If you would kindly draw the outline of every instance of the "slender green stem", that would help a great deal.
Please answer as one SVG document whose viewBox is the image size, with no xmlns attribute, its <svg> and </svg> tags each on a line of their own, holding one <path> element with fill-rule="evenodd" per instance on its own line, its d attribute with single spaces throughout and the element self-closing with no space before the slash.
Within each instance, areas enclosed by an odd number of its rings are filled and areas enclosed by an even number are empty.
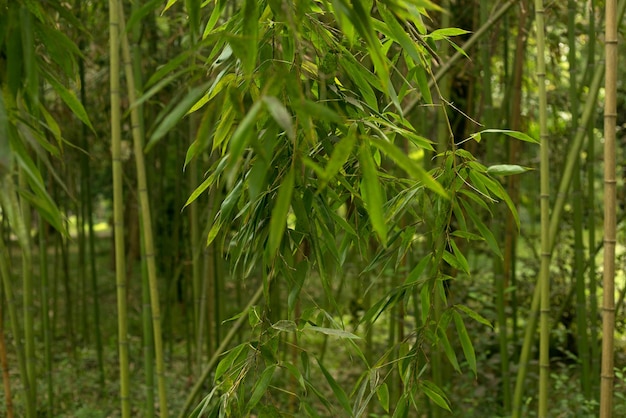
<svg viewBox="0 0 626 418">
<path fill-rule="evenodd" d="M 130 399 L 129 357 L 127 315 L 127 287 L 125 257 L 123 192 L 122 177 L 121 136 L 120 71 L 120 58 L 119 54 L 120 32 L 119 18 L 120 14 L 118 0 L 109 0 L 109 20 L 110 32 L 109 36 L 110 56 L 110 84 L 111 106 L 111 144 L 113 188 L 114 232 L 118 318 L 118 337 L 120 380 L 120 397 L 122 418 L 131 418 Z"/>
<path fill-rule="evenodd" d="M 590 374 L 587 332 L 587 317 L 588 313 L 586 305 L 584 270 L 585 259 L 583 237 L 584 224 L 583 219 L 583 197 L 581 187 L 579 163 L 578 160 L 574 170 L 573 187 L 575 254 L 574 260 L 575 268 L 574 285 L 576 289 L 576 314 L 577 332 L 578 352 L 581 369 L 581 387 L 586 400 L 591 398 L 591 378 Z M 573 0 L 568 0 L 568 39 L 569 51 L 568 55 L 569 71 L 569 87 L 570 105 L 572 117 L 572 130 L 576 131 L 578 127 L 579 102 L 578 97 L 578 68 L 576 56 L 575 19 L 577 12 L 577 2 Z"/>
<path fill-rule="evenodd" d="M 539 125 L 541 142 L 540 147 L 540 208 L 541 230 L 541 264 L 539 278 L 541 299 L 540 304 L 540 354 L 539 365 L 540 369 L 538 417 L 543 418 L 548 417 L 549 375 L 550 313 L 550 275 L 549 271 L 551 258 L 551 251 L 549 230 L 550 212 L 550 188 L 549 179 L 550 171 L 549 140 L 547 122 L 546 68 L 545 63 L 545 25 L 544 20 L 545 12 L 543 0 L 535 0 L 535 5 L 537 52 L 537 73 L 539 104 Z"/>
<path fill-rule="evenodd" d="M 157 382 L 158 388 L 160 416 L 165 418 L 169 415 L 168 409 L 163 348 L 163 341 L 161 323 L 159 291 L 156 271 L 155 254 L 150 205 L 143 148 L 143 140 L 140 128 L 140 121 L 138 108 L 134 106 L 131 110 L 131 117 L 138 188 L 143 244 L 145 249 L 144 258 L 146 263 L 149 283 L 155 353 Z M 133 103 L 137 100 L 130 48 L 125 29 L 125 19 L 121 0 L 119 0 L 120 25 L 121 41 L 124 61 L 126 80 L 130 102 Z"/>
</svg>

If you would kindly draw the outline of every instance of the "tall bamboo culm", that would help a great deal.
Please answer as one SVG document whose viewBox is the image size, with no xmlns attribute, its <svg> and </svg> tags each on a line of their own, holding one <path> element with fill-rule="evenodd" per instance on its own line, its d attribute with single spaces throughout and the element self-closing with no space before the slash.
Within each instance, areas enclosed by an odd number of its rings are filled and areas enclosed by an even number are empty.
<svg viewBox="0 0 626 418">
<path fill-rule="evenodd" d="M 549 147 L 547 127 L 547 103 L 545 81 L 546 72 L 545 65 L 544 7 L 543 0 L 535 0 L 537 51 L 537 74 L 539 101 L 539 123 L 541 144 L 540 145 L 540 207 L 541 229 L 541 264 L 539 277 L 541 298 L 540 303 L 540 357 L 539 361 L 540 371 L 538 417 L 542 418 L 548 416 L 549 370 L 550 307 L 550 281 L 549 270 L 551 255 L 551 250 L 549 232 L 550 213 L 549 156 Z"/>
<path fill-rule="evenodd" d="M 149 284 L 155 354 L 157 383 L 158 389 L 160 417 L 168 417 L 167 393 L 165 383 L 163 346 L 158 284 L 156 272 L 155 253 L 148 190 L 144 157 L 142 134 L 140 128 L 140 119 L 138 110 L 135 106 L 131 111 L 131 119 L 137 177 L 140 208 L 140 214 L 143 236 L 144 259 L 146 263 Z M 137 99 L 129 42 L 125 31 L 124 16 L 121 0 L 119 0 L 119 4 L 121 41 L 124 61 L 127 88 L 130 102 L 135 103 Z"/>
<path fill-rule="evenodd" d="M 605 33 L 605 93 L 604 126 L 604 234 L 603 308 L 601 379 L 600 410 L 600 418 L 608 418 L 612 416 L 613 402 L 613 382 L 614 378 L 613 365 L 614 355 L 613 351 L 615 319 L 614 284 L 615 272 L 616 218 L 616 161 L 615 157 L 616 145 L 616 121 L 617 53 L 617 0 L 606 0 L 605 17 L 606 26 Z"/>
<path fill-rule="evenodd" d="M 130 418 L 129 367 L 129 362 L 127 320 L 127 300 L 124 229 L 122 170 L 121 147 L 121 113 L 120 92 L 119 19 L 118 0 L 109 0 L 109 12 L 110 32 L 109 36 L 110 50 L 110 87 L 111 109 L 111 147 L 112 161 L 114 226 L 116 283 L 117 289 L 118 327 L 118 339 L 120 378 L 120 390 L 121 412 L 122 418 Z"/>
<path fill-rule="evenodd" d="M 575 257 L 574 256 L 575 273 L 573 282 L 576 298 L 576 311 L 577 339 L 581 378 L 581 388 L 585 399 L 591 399 L 591 382 L 589 365 L 590 361 L 587 334 L 587 319 L 588 313 L 585 294 L 585 255 L 583 239 L 584 228 L 583 211 L 584 195 L 582 191 L 580 165 L 578 160 L 574 171 L 573 190 Z M 568 0 L 568 39 L 569 51 L 568 55 L 570 86 L 569 85 L 570 106 L 572 118 L 571 130 L 575 133 L 578 129 L 579 99 L 579 69 L 576 58 L 577 47 L 576 42 L 575 21 L 578 11 L 578 3 L 574 0 Z"/>
</svg>

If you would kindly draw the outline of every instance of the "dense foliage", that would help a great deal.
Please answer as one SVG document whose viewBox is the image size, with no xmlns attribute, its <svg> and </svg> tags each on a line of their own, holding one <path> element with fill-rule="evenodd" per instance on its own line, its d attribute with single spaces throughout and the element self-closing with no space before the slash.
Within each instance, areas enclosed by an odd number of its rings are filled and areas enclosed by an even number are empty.
<svg viewBox="0 0 626 418">
<path fill-rule="evenodd" d="M 596 31 L 599 10 L 569 2 L 548 5 L 535 23 L 531 15 L 541 7 L 523 2 L 348 0 L 133 1 L 73 2 L 0 1 L 0 170 L 2 310 L 0 348 L 8 414 L 25 415 L 116 416 L 121 396 L 121 415 L 240 416 L 530 416 L 537 407 L 530 381 L 547 383 L 548 365 L 534 361 L 541 276 L 553 306 L 542 305 L 544 339 L 541 344 L 552 372 L 549 384 L 556 401 L 548 406 L 551 415 L 595 416 L 598 406 L 600 329 L 597 255 L 601 247 L 597 204 L 600 182 L 598 93 L 603 76 Z M 623 326 L 624 277 L 617 273 L 617 336 Z M 76 384 L 95 392 L 78 399 L 67 391 Z M 616 356 L 616 385 L 623 386 L 623 356 Z M 617 394 L 613 411 L 622 414 L 626 406 Z M 547 112 L 537 82 L 547 86 Z M 546 29 L 546 37 L 531 29 L 536 22 Z M 618 263 L 624 249 L 617 244 Z"/>
</svg>

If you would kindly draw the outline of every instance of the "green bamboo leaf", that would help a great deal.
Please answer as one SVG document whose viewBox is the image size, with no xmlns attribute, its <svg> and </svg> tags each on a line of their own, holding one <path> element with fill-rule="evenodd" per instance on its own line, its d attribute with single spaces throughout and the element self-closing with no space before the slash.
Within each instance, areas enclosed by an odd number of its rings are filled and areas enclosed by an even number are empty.
<svg viewBox="0 0 626 418">
<path fill-rule="evenodd" d="M 453 254 L 446 250 L 444 250 L 442 256 L 443 260 L 445 261 L 452 267 L 456 270 L 463 270 L 463 268 L 459 261 Z"/>
<path fill-rule="evenodd" d="M 465 257 L 459 249 L 455 241 L 453 240 L 449 240 L 449 243 L 453 250 L 454 255 L 456 259 L 461 267 L 462 271 L 468 275 L 470 275 L 470 270 L 469 265 L 466 258 Z"/>
<path fill-rule="evenodd" d="M 290 140 L 295 140 L 295 130 L 293 124 L 291 115 L 286 108 L 276 97 L 270 96 L 264 96 L 262 100 L 266 105 L 269 112 L 272 117 L 285 132 Z"/>
<path fill-rule="evenodd" d="M 56 140 L 59 147 L 62 147 L 64 140 L 62 136 L 60 127 L 57 122 L 52 115 L 48 112 L 44 105 L 39 107 L 39 110 L 44 117 L 46 122 L 46 126 L 52 134 Z M 60 157 L 60 153 L 58 148 L 53 145 L 44 137 L 37 132 L 33 130 L 33 133 L 39 144 L 47 150 L 50 153 L 56 157 Z"/>
<path fill-rule="evenodd" d="M 162 15 L 179 0 L 168 0 L 168 1 L 163 10 L 161 13 L 161 15 Z"/>
<path fill-rule="evenodd" d="M 256 306 L 253 306 L 249 309 L 248 314 L 248 321 L 252 329 L 256 326 L 262 321 L 261 316 L 258 311 Z"/>
<path fill-rule="evenodd" d="M 206 410 L 210 407 L 212 399 L 219 388 L 216 384 L 213 388 L 190 414 L 187 418 L 193 418 L 206 417 L 211 418 L 215 416 L 213 411 L 208 412 L 205 416 Z M 214 405 L 213 407 L 214 409 L 219 407 L 219 405 Z"/>
<path fill-rule="evenodd" d="M 327 106 L 308 100 L 302 100 L 298 105 L 298 109 L 303 115 L 307 115 L 311 117 L 315 120 L 319 120 L 332 122 L 339 123 L 343 123 L 343 118 L 336 112 Z"/>
<path fill-rule="evenodd" d="M 209 19 L 205 27 L 202 37 L 203 40 L 210 35 L 218 20 L 222 13 L 223 9 L 227 2 L 223 1 L 224 2 L 217 2 L 214 6 L 213 10 Z"/>
<path fill-rule="evenodd" d="M 361 339 L 361 337 L 349 332 L 344 330 L 331 328 L 314 326 L 308 324 L 304 329 L 304 331 L 311 331 L 324 334 L 330 336 L 341 338 L 354 339 Z"/>
<path fill-rule="evenodd" d="M 356 140 L 356 130 L 351 127 L 346 137 L 345 137 L 335 144 L 333 151 L 329 160 L 324 169 L 324 180 L 326 182 L 333 178 L 340 170 L 344 165 L 350 156 L 354 147 Z"/>
<path fill-rule="evenodd" d="M 430 89 L 426 72 L 418 61 L 415 68 L 415 77 L 421 94 L 424 100 L 428 104 L 433 104 L 433 101 Z"/>
<path fill-rule="evenodd" d="M 476 359 L 475 352 L 468 333 L 462 318 L 455 310 L 453 313 L 453 317 L 458 336 L 466 359 L 470 368 L 477 378 Z"/>
<path fill-rule="evenodd" d="M 155 130 L 151 136 L 145 148 L 146 153 L 150 151 L 188 112 L 191 108 L 205 93 L 210 84 L 206 83 L 202 85 L 194 88 L 189 91 L 189 92 L 174 108 L 163 120 Z"/>
<path fill-rule="evenodd" d="M 491 193 L 500 199 L 504 200 L 508 207 L 516 223 L 518 231 L 520 227 L 520 222 L 518 213 L 515 205 L 501 183 L 481 173 L 477 173 L 477 176 L 481 178 L 483 182 Z"/>
<path fill-rule="evenodd" d="M 313 384 L 308 380 L 304 380 L 307 386 L 307 390 L 313 392 L 319 400 L 330 413 L 333 410 L 328 399 L 328 394 L 323 393 L 317 388 L 317 384 Z M 315 410 L 310 407 L 311 408 L 306 411 L 310 413 Z M 318 416 L 315 412 L 310 416 Z M 307 405 L 309 404 L 304 404 Z"/>
<path fill-rule="evenodd" d="M 480 143 L 480 141 L 482 134 L 489 133 L 497 133 L 506 135 L 523 141 L 538 144 L 541 142 L 533 138 L 528 135 L 521 132 L 509 130 L 495 129 L 487 129 L 471 135 L 470 137 Z"/>
<path fill-rule="evenodd" d="M 340 227 L 346 232 L 356 237 L 357 233 L 353 227 L 341 216 L 334 211 L 330 210 L 329 213 L 330 216 L 336 224 Z"/>
<path fill-rule="evenodd" d="M 130 113 L 131 110 L 141 105 L 175 80 L 182 75 L 190 71 L 188 69 L 183 69 L 174 74 L 161 79 L 155 84 L 151 86 L 149 90 L 144 93 L 137 99 L 132 103 L 126 113 Z"/>
<path fill-rule="evenodd" d="M 462 35 L 470 33 L 469 31 L 463 29 L 457 28 L 445 28 L 439 29 L 434 31 L 426 35 L 434 40 L 438 40 L 445 39 L 449 37 Z"/>
<path fill-rule="evenodd" d="M 12 153 L 15 157 L 18 164 L 26 175 L 28 184 L 33 192 L 32 194 L 26 190 L 20 190 L 20 194 L 32 204 L 46 221 L 64 236 L 68 235 L 67 234 L 62 215 L 57 206 L 47 191 L 40 172 L 36 165 L 29 155 L 25 147 L 23 141 L 12 141 Z"/>
<path fill-rule="evenodd" d="M 218 216 L 216 220 L 213 223 L 209 232 L 207 236 L 207 239 L 206 246 L 209 246 L 215 239 L 220 231 L 222 227 L 224 222 L 222 218 Z"/>
<path fill-rule="evenodd" d="M 202 1 L 198 0 L 185 0 L 185 8 L 187 12 L 188 17 L 189 27 L 191 31 L 191 34 L 195 37 L 199 35 L 200 27 L 200 10 Z M 194 40 L 191 42 L 195 42 L 195 38 Z"/>
<path fill-rule="evenodd" d="M 469 170 L 468 176 L 471 180 L 472 186 L 481 193 L 483 197 L 489 200 L 493 201 L 493 200 L 484 181 L 486 177 L 480 174 L 479 170 Z"/>
<path fill-rule="evenodd" d="M 200 184 L 192 193 L 184 205 L 183 209 L 197 199 L 207 188 L 211 186 L 224 169 L 228 160 L 227 158 L 223 158 L 214 170 L 211 170 L 211 175 Z"/>
<path fill-rule="evenodd" d="M 447 336 L 445 328 L 439 326 L 437 329 L 437 335 L 439 344 L 443 347 L 446 356 L 456 372 L 462 373 L 454 350 L 451 345 Z"/>
<path fill-rule="evenodd" d="M 405 280 L 403 285 L 411 285 L 417 282 L 422 275 L 425 269 L 428 265 L 431 259 L 431 255 L 426 255 L 428 256 L 423 257 L 417 265 L 409 274 Z"/>
<path fill-rule="evenodd" d="M 352 22 L 357 30 L 365 40 L 370 54 L 371 59 L 381 84 L 383 91 L 389 91 L 388 87 L 391 83 L 389 77 L 389 72 L 385 55 L 384 55 L 382 46 L 372 27 L 371 18 L 370 13 L 363 8 L 363 3 L 355 0 L 352 4 L 354 13 L 352 15 Z"/>
<path fill-rule="evenodd" d="M 220 209 L 221 216 L 225 219 L 230 219 L 232 212 L 240 198 L 242 193 L 243 187 L 243 181 L 239 180 L 233 188 L 225 198 L 221 204 Z"/>
<path fill-rule="evenodd" d="M 247 145 L 253 132 L 258 115 L 261 109 L 262 102 L 256 101 L 252 106 L 239 125 L 236 129 L 229 143 L 230 155 L 229 165 L 232 167 L 237 164 Z"/>
<path fill-rule="evenodd" d="M 94 132 L 95 131 L 85 110 L 79 99 L 75 95 L 75 94 L 66 88 L 59 82 L 56 79 L 51 73 L 44 72 L 46 80 L 47 80 L 63 101 L 82 122 L 86 125 Z"/>
<path fill-rule="evenodd" d="M 359 160 L 363 174 L 361 185 L 361 194 L 373 228 L 378 235 L 383 245 L 386 245 L 387 239 L 387 227 L 384 216 L 383 202 L 382 193 L 377 172 L 374 161 L 371 154 L 367 143 L 363 142 L 360 147 L 359 152 Z"/>
<path fill-rule="evenodd" d="M 441 389 L 436 385 L 432 382 L 423 380 L 419 384 L 421 389 L 435 404 L 444 409 L 451 412 L 447 398 Z"/>
<path fill-rule="evenodd" d="M 293 332 L 297 331 L 297 326 L 295 322 L 290 320 L 280 320 L 273 324 L 272 323 L 272 328 L 282 332 Z"/>
<path fill-rule="evenodd" d="M 243 11 L 243 24 L 242 28 L 245 45 L 245 52 L 244 56 L 240 56 L 243 66 L 244 73 L 250 75 L 253 73 L 255 68 L 257 59 L 258 39 L 259 26 L 257 6 L 257 0 L 245 0 Z"/>
<path fill-rule="evenodd" d="M 252 394 L 247 406 L 247 410 L 251 411 L 258 403 L 267 390 L 275 371 L 277 366 L 276 364 L 273 364 L 268 367 L 262 372 L 260 377 L 255 384 Z"/>
<path fill-rule="evenodd" d="M 187 114 L 190 114 L 200 109 L 218 94 L 226 87 L 230 86 L 231 83 L 237 79 L 236 75 L 231 73 L 227 74 L 225 68 L 217 75 L 211 86 L 207 92 L 188 110 Z"/>
<path fill-rule="evenodd" d="M 277 251 L 282 240 L 287 223 L 287 216 L 291 202 L 294 186 L 294 170 L 292 165 L 282 182 L 279 188 L 275 204 L 271 214 L 268 247 L 268 253 L 271 258 L 273 258 Z"/>
<path fill-rule="evenodd" d="M 463 238 L 467 240 L 478 241 L 482 241 L 485 239 L 484 238 L 476 234 L 461 230 L 456 230 L 451 233 L 452 236 Z"/>
<path fill-rule="evenodd" d="M 243 343 L 228 351 L 223 358 L 218 364 L 215 371 L 214 382 L 218 384 L 218 380 L 231 368 L 242 353 L 247 347 L 249 343 Z"/>
<path fill-rule="evenodd" d="M 415 43 L 408 35 L 405 29 L 398 23 L 397 19 L 383 4 L 379 5 L 378 10 L 384 22 L 391 33 L 393 40 L 401 46 L 404 52 L 408 54 L 418 66 L 421 62 L 421 56 Z"/>
<path fill-rule="evenodd" d="M 232 136 L 231 133 L 235 130 L 234 125 L 235 120 L 236 116 L 235 108 L 227 100 L 224 104 L 224 107 L 221 114 L 221 118 L 216 129 L 213 137 L 213 141 L 212 150 L 218 149 L 223 143 L 227 137 Z"/>
<path fill-rule="evenodd" d="M 261 158 L 257 158 L 253 163 L 251 168 L 247 177 L 249 197 L 250 197 L 250 201 L 255 201 L 261 192 L 261 191 L 266 189 L 267 186 L 266 175 L 268 171 L 268 162 Z"/>
<path fill-rule="evenodd" d="M 362 97 L 366 104 L 371 107 L 374 111 L 379 112 L 378 104 L 378 100 L 372 88 L 374 86 L 379 89 L 379 80 L 359 63 L 343 57 L 349 53 L 347 51 L 346 54 L 342 54 L 339 61 L 345 72 L 345 75 L 349 77 L 353 80 L 354 84 L 358 90 L 359 97 Z"/>
<path fill-rule="evenodd" d="M 351 417 L 354 415 L 351 407 L 350 402 L 346 394 L 342 388 L 338 385 L 336 381 L 324 366 L 319 359 L 316 358 L 318 364 L 327 381 L 333 392 L 333 393 L 340 404 L 349 416 Z"/>
<path fill-rule="evenodd" d="M 502 258 L 503 256 L 500 249 L 498 244 L 493 234 L 484 224 L 479 218 L 470 205 L 465 202 L 466 201 L 461 200 L 461 203 L 465 209 L 465 213 L 469 216 L 481 235 L 485 240 L 490 249 L 499 257 Z"/>
<path fill-rule="evenodd" d="M 191 50 L 186 50 L 182 52 L 182 53 L 168 61 L 166 64 L 158 68 L 156 72 L 150 76 L 144 87 L 145 89 L 149 88 L 154 84 L 163 80 L 166 76 L 183 63 L 187 63 L 192 52 Z M 185 68 L 178 73 L 180 75 L 190 70 L 190 68 Z"/>
<path fill-rule="evenodd" d="M 485 318 L 470 308 L 464 305 L 454 305 L 454 308 L 463 312 L 471 318 L 476 321 L 487 326 L 488 326 L 493 329 L 494 328 L 492 324 Z"/>
<path fill-rule="evenodd" d="M 37 29 L 36 33 L 39 38 L 41 43 L 45 46 L 49 56 L 63 71 L 68 78 L 75 77 L 77 64 L 75 57 L 83 55 L 74 42 L 62 32 L 55 28 L 47 25 L 36 25 Z"/>
<path fill-rule="evenodd" d="M 302 389 L 306 388 L 304 379 L 300 371 L 293 364 L 288 362 L 285 362 L 281 364 L 281 366 L 286 368 L 299 384 Z"/>
<path fill-rule="evenodd" d="M 452 201 L 452 210 L 457 222 L 457 226 L 459 230 L 464 231 L 468 231 L 466 220 L 462 210 L 458 203 L 457 199 Z M 455 182 L 457 183 L 464 184 L 460 177 L 456 177 Z M 454 192 L 452 193 L 457 193 L 456 186 Z"/>
<path fill-rule="evenodd" d="M 413 178 L 422 182 L 424 186 L 432 190 L 443 197 L 448 198 L 448 195 L 441 185 L 421 167 L 418 163 L 413 160 L 391 142 L 378 138 L 372 137 L 368 139 L 374 146 L 384 153 Z"/>
<path fill-rule="evenodd" d="M 396 405 L 395 411 L 394 412 L 392 418 L 406 418 L 408 415 L 408 402 L 407 393 L 403 393 Z"/>
<path fill-rule="evenodd" d="M 385 411 L 385 412 L 389 413 L 389 391 L 388 387 L 386 383 L 382 383 L 381 385 L 377 387 L 376 392 L 378 398 L 381 405 Z"/>
<path fill-rule="evenodd" d="M 470 58 L 464 50 L 454 42 L 448 39 L 445 40 L 458 52 L 469 60 Z"/>
<path fill-rule="evenodd" d="M 492 175 L 507 176 L 519 174 L 532 170 L 532 168 L 524 167 L 517 165 L 502 164 L 500 165 L 493 165 L 488 167 L 486 172 Z"/>
</svg>

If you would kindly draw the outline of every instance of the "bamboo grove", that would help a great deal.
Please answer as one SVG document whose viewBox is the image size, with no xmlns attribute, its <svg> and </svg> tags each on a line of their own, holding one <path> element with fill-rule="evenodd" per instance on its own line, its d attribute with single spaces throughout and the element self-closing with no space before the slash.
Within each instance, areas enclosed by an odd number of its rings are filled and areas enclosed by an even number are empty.
<svg viewBox="0 0 626 418">
<path fill-rule="evenodd" d="M 4 392 L 0 408 L 7 417 L 67 416 L 86 417 L 272 417 L 276 416 L 401 417 L 626 417 L 624 158 L 624 87 L 618 75 L 626 1 L 366 0 L 167 0 L 51 1 L 0 0 L 0 277 L 0 355 Z"/>
</svg>

